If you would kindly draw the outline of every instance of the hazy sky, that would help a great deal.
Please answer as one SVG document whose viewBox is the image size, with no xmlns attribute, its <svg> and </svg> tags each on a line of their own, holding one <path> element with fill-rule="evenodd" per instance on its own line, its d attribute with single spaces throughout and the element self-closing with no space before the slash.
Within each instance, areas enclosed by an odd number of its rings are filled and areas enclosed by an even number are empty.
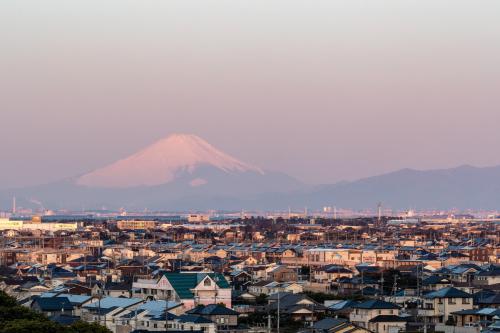
<svg viewBox="0 0 500 333">
<path fill-rule="evenodd" d="M 234 156 L 267 169 L 280 170 L 308 182 L 331 182 L 377 174 L 405 167 L 420 168 L 450 167 L 462 164 L 485 165 L 500 164 L 500 1 L 421 0 L 409 1 L 393 0 L 299 1 L 287 0 L 167 1 L 127 0 L 38 1 L 0 1 L 0 187 L 40 183 L 80 174 L 125 156 L 162 137 L 174 132 L 194 133 Z"/>
</svg>

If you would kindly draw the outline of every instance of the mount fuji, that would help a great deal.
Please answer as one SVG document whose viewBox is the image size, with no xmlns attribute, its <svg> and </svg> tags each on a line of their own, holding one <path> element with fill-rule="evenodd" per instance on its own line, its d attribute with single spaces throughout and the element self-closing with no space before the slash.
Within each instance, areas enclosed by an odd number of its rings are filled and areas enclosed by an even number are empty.
<svg viewBox="0 0 500 333">
<path fill-rule="evenodd" d="M 39 186 L 0 191 L 0 202 L 6 210 L 14 195 L 20 207 L 46 209 L 90 210 L 103 209 L 117 210 L 121 208 L 134 211 L 160 211 L 221 210 L 270 210 L 302 207 L 317 208 L 329 205 L 359 209 L 373 207 L 380 201 L 387 207 L 398 209 L 417 207 L 437 209 L 467 208 L 480 209 L 497 209 L 500 201 L 500 166 L 478 168 L 470 166 L 465 166 L 449 169 L 423 171 L 406 169 L 353 181 L 322 185 L 307 185 L 283 173 L 267 171 L 241 161 L 219 150 L 195 135 L 176 134 L 160 140 L 130 156 L 82 175 Z"/>
<path fill-rule="evenodd" d="M 261 195 L 272 196 L 299 191 L 307 187 L 299 181 L 283 173 L 267 171 L 241 161 L 219 150 L 196 135 L 182 134 L 173 134 L 154 143 L 130 156 L 88 173 L 49 184 L 6 191 L 0 194 L 1 201 L 8 202 L 9 197 L 16 196 L 18 203 L 26 208 L 35 205 L 55 209 L 113 209 L 124 208 L 132 210 L 173 210 L 238 208 L 244 202 L 258 201 Z"/>
<path fill-rule="evenodd" d="M 190 186 L 202 186 L 208 183 L 207 179 L 196 177 L 201 169 L 212 168 L 227 174 L 236 174 L 253 173 L 265 176 L 264 172 L 258 168 L 244 163 L 220 151 L 196 135 L 174 134 L 155 143 L 131 156 L 79 177 L 75 180 L 77 185 L 92 187 L 117 188 L 127 188 L 139 186 L 156 186 L 174 182 L 179 179 L 191 175 Z"/>
</svg>

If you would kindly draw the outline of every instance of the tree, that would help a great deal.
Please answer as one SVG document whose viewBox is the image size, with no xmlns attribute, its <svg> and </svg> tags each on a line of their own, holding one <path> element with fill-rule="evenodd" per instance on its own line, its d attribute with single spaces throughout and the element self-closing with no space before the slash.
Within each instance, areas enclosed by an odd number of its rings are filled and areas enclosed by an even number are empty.
<svg viewBox="0 0 500 333">
<path fill-rule="evenodd" d="M 15 299 L 4 292 L 0 290 L 0 333 L 81 333 L 112 333 L 107 328 L 95 323 L 88 323 L 80 321 L 75 323 L 70 326 L 64 326 L 49 320 L 46 316 L 42 314 L 22 306 L 18 305 Z"/>
<path fill-rule="evenodd" d="M 70 329 L 72 333 L 108 333 L 110 332 L 107 328 L 96 323 L 89 323 L 81 321 L 78 321 L 71 325 Z"/>
<path fill-rule="evenodd" d="M 267 297 L 269 297 L 265 294 L 261 294 L 257 296 L 255 300 L 256 304 L 261 305 L 267 304 Z"/>
<path fill-rule="evenodd" d="M 62 326 L 54 322 L 47 320 L 43 321 L 34 319 L 17 319 L 5 322 L 0 329 L 0 333 L 31 333 L 35 332 L 40 333 L 60 333 L 71 332 L 73 331 L 68 331 Z"/>
</svg>

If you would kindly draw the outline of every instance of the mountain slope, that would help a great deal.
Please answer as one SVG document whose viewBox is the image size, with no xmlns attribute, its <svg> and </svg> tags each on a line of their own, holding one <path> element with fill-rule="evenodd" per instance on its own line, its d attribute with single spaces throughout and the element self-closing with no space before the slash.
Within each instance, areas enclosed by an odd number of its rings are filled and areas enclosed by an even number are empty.
<svg viewBox="0 0 500 333">
<path fill-rule="evenodd" d="M 282 173 L 265 171 L 240 161 L 222 152 L 196 136 L 180 134 L 165 138 L 126 158 L 81 176 L 45 185 L 0 192 L 0 204 L 4 210 L 9 208 L 12 196 L 16 196 L 19 206 L 38 208 L 42 205 L 51 209 L 116 209 L 123 207 L 129 210 L 188 210 L 223 209 L 232 210 L 247 209 L 266 210 L 308 207 L 312 209 L 334 205 L 338 207 L 358 209 L 373 208 L 381 201 L 385 207 L 396 209 L 449 209 L 453 208 L 496 209 L 500 208 L 500 166 L 483 168 L 469 166 L 447 169 L 422 171 L 407 169 L 350 182 L 343 182 L 331 185 L 308 186 Z"/>
<path fill-rule="evenodd" d="M 240 173 L 253 172 L 264 174 L 262 170 L 244 163 L 222 152 L 195 135 L 175 134 L 159 141 L 127 158 L 118 161 L 112 164 L 79 177 L 76 181 L 77 185 L 92 187 L 123 188 L 138 186 L 152 186 L 166 184 L 176 179 L 182 172 L 194 173 L 198 167 L 211 166 L 227 173 L 234 172 Z M 192 186 L 203 185 L 204 179 L 192 179 Z"/>
<path fill-rule="evenodd" d="M 222 152 L 195 135 L 176 134 L 163 139 L 128 157 L 104 167 L 80 176 L 49 184 L 0 192 L 0 201 L 4 210 L 10 204 L 12 196 L 16 196 L 19 206 L 38 208 L 42 205 L 51 209 L 99 209 L 103 207 L 110 209 L 126 208 L 130 210 L 176 210 L 242 208 L 245 202 L 256 200 L 264 193 L 278 193 L 282 195 L 304 189 L 306 185 L 283 173 L 265 171 L 240 161 Z"/>
<path fill-rule="evenodd" d="M 322 186 L 304 198 L 307 203 L 314 204 L 326 199 L 332 204 L 343 207 L 362 208 L 375 207 L 379 201 L 387 207 L 398 209 L 414 208 L 421 209 L 445 209 L 458 208 L 495 209 L 500 207 L 500 166 L 494 167 L 479 168 L 470 166 L 462 166 L 456 168 L 424 171 L 405 169 L 383 175 L 366 178 L 351 182 Z"/>
</svg>

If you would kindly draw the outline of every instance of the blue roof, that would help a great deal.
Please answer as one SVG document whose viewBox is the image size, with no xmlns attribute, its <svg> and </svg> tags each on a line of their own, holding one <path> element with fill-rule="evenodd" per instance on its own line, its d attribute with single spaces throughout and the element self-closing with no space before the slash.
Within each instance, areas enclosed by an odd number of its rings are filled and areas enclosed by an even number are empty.
<svg viewBox="0 0 500 333">
<path fill-rule="evenodd" d="M 399 309 L 400 307 L 396 304 L 380 300 L 370 300 L 361 303 L 355 304 L 352 306 L 353 308 L 364 309 Z"/>
<path fill-rule="evenodd" d="M 180 303 L 169 301 L 168 302 L 164 300 L 158 300 L 154 301 L 149 301 L 145 303 L 140 305 L 137 310 L 141 310 L 148 311 L 150 314 L 155 315 L 160 315 L 165 312 L 166 309 L 170 309 L 172 308 L 180 305 Z"/>
<path fill-rule="evenodd" d="M 435 291 L 431 292 L 425 295 L 424 297 L 429 299 L 440 298 L 472 298 L 472 295 L 456 288 L 452 287 L 448 287 Z"/>
<path fill-rule="evenodd" d="M 73 310 L 73 306 L 66 297 L 40 297 L 34 300 L 34 304 L 37 304 L 39 308 L 43 311 L 57 311 L 66 310 L 70 311 Z"/>
<path fill-rule="evenodd" d="M 143 302 L 143 300 L 139 298 L 130 298 L 110 297 L 106 297 L 101 299 L 100 305 L 101 309 L 113 308 L 120 307 L 126 308 L 139 303 Z M 99 306 L 99 302 L 97 301 L 95 302 L 84 306 L 84 308 L 98 308 Z"/>
<path fill-rule="evenodd" d="M 178 317 L 178 318 L 180 322 L 189 323 L 213 323 L 212 321 L 203 317 L 192 315 L 186 314 Z"/>
<path fill-rule="evenodd" d="M 75 304 L 80 304 L 84 303 L 88 301 L 93 298 L 91 296 L 83 295 L 64 294 L 60 294 L 52 292 L 47 292 L 40 295 L 41 298 L 63 297 L 64 297 L 68 299 L 70 303 Z"/>
</svg>

